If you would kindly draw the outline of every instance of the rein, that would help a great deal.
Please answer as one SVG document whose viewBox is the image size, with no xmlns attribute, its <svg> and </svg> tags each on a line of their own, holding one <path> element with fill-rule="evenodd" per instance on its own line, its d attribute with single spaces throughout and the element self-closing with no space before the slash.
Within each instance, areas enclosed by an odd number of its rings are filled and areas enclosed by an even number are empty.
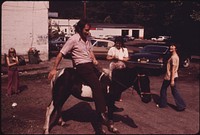
<svg viewBox="0 0 200 135">
<path fill-rule="evenodd" d="M 102 73 L 99 78 L 99 82 L 103 76 L 104 75 L 106 74 L 103 72 Z"/>
<path fill-rule="evenodd" d="M 100 80 L 102 76 L 106 74 L 107 73 L 103 70 L 102 69 L 104 68 L 100 67 L 102 66 L 96 65 L 97 69 L 99 69 L 102 73 L 100 77 L 99 76 L 99 80 Z M 125 88 L 128 88 L 128 86 L 115 79 L 111 79 L 120 85 Z M 133 83 L 137 80 L 137 76 L 133 82 Z"/>
</svg>

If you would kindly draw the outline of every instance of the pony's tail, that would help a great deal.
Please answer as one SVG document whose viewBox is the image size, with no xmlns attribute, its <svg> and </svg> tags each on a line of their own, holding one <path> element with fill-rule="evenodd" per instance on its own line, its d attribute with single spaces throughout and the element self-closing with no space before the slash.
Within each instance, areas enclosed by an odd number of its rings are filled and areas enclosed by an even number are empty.
<svg viewBox="0 0 200 135">
<path fill-rule="evenodd" d="M 55 75 L 51 80 L 51 89 L 53 89 L 55 80 Z"/>
<path fill-rule="evenodd" d="M 56 78 L 55 80 L 56 77 L 55 76 L 57 75 L 53 76 L 53 78 L 51 80 L 51 87 L 52 97 L 53 95 L 55 86 L 55 82 Z M 53 100 L 53 97 L 52 98 Z"/>
</svg>

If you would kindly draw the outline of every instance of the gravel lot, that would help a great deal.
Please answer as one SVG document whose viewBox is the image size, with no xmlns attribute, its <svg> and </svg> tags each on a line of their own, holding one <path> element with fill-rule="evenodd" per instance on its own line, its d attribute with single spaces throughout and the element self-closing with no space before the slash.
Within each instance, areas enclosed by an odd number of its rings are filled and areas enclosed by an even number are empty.
<svg viewBox="0 0 200 135">
<path fill-rule="evenodd" d="M 190 67 L 186 69 L 181 68 L 179 72 L 179 90 L 187 105 L 187 109 L 183 112 L 177 112 L 173 109 L 174 101 L 169 87 L 168 92 L 168 101 L 169 105 L 167 108 L 161 109 L 157 108 L 154 101 L 158 98 L 160 89 L 163 79 L 163 74 L 159 75 L 151 75 L 150 78 L 151 90 L 154 100 L 147 104 L 141 102 L 140 98 L 132 88 L 127 89 L 122 95 L 123 102 L 116 102 L 117 106 L 125 108 L 123 112 L 115 113 L 114 118 L 115 125 L 119 130 L 121 134 L 195 134 L 199 132 L 199 80 L 200 76 L 199 69 L 199 61 L 193 61 Z M 14 95 L 10 98 L 5 96 L 6 92 L 7 80 L 6 78 L 2 79 L 1 84 L 1 131 L 5 134 L 39 134 L 43 133 L 43 127 L 46 109 L 51 99 L 50 83 L 47 79 L 47 74 L 31 77 L 20 77 L 20 84 L 22 91 L 19 95 Z M 63 107 L 63 115 L 68 124 L 64 127 L 58 126 L 54 126 L 50 133 L 53 134 L 94 134 L 94 130 L 92 124 L 94 118 L 96 117 L 94 109 L 94 103 L 86 102 L 77 99 L 71 96 Z M 100 64 L 104 67 L 108 67 L 108 62 L 100 60 Z M 13 102 L 17 103 L 18 106 L 12 107 Z M 110 132 L 104 127 L 107 133 Z"/>
</svg>

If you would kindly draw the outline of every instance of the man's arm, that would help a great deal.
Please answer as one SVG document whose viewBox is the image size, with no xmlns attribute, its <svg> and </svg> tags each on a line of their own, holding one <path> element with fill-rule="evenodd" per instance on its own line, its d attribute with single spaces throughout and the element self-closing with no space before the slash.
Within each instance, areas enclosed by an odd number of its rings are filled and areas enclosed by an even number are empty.
<svg viewBox="0 0 200 135">
<path fill-rule="evenodd" d="M 90 54 L 94 64 L 97 65 L 98 63 L 98 61 L 97 61 L 95 56 L 93 52 L 91 51 L 90 50 Z"/>
</svg>

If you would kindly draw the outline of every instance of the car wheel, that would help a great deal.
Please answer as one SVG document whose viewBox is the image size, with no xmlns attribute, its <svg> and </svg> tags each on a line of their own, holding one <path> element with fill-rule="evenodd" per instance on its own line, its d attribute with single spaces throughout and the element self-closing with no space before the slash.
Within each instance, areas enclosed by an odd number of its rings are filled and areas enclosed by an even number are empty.
<svg viewBox="0 0 200 135">
<path fill-rule="evenodd" d="M 190 58 L 185 58 L 187 59 L 184 59 L 182 66 L 185 68 L 189 67 L 190 63 Z"/>
</svg>

